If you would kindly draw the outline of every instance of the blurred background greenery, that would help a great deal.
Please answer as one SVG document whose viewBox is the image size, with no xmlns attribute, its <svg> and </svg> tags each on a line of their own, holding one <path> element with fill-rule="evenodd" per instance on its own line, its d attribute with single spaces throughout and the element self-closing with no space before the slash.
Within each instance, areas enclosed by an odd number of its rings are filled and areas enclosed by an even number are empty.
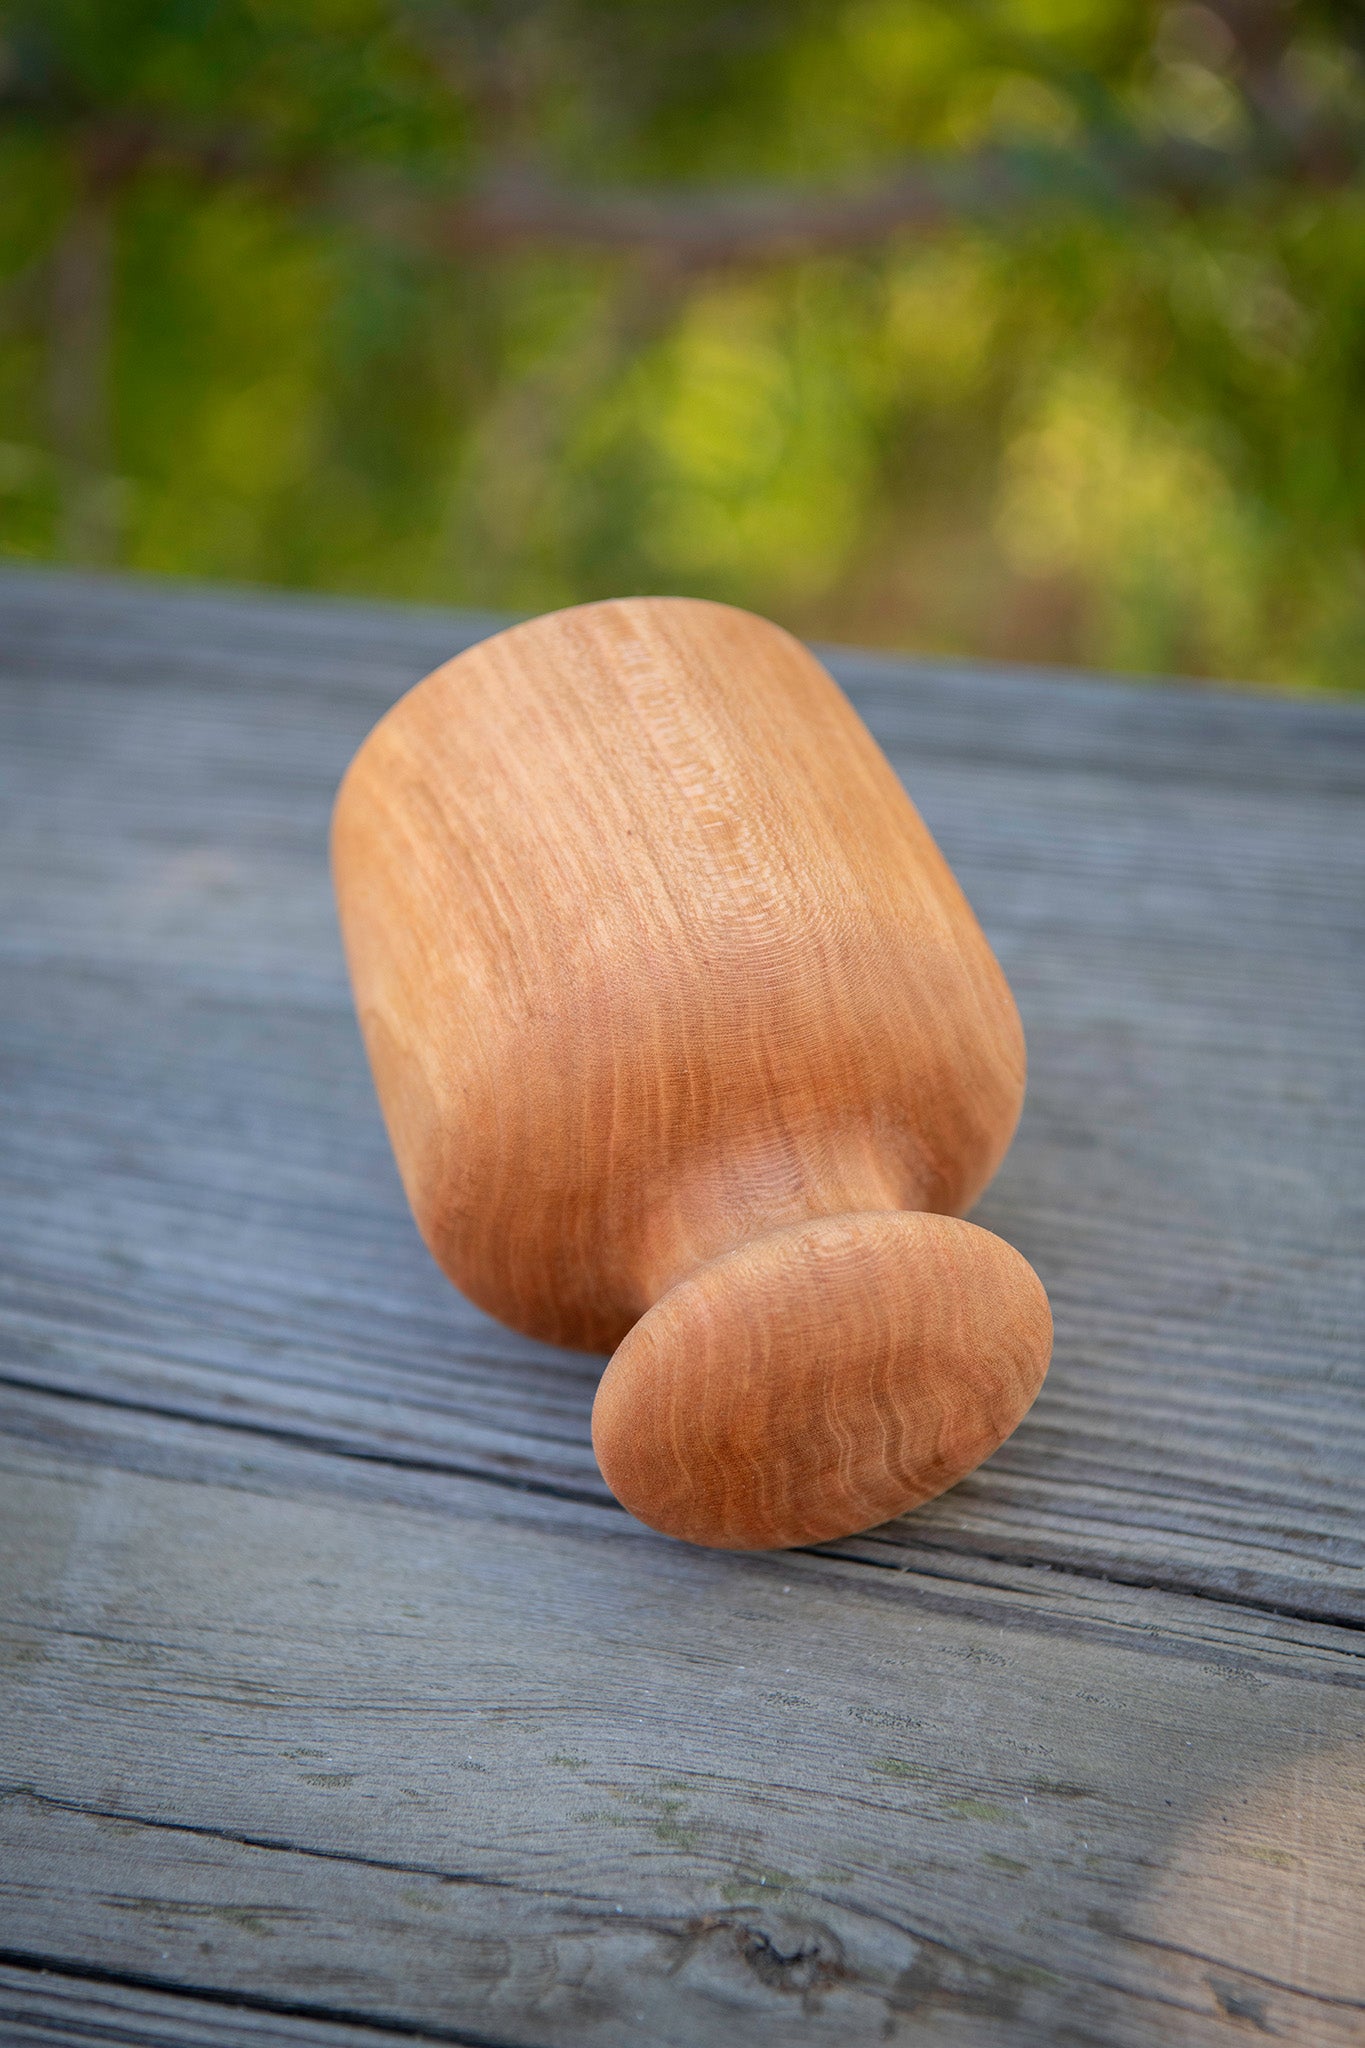
<svg viewBox="0 0 1365 2048">
<path fill-rule="evenodd" d="M 1365 680 L 1365 5 L 1285 0 L 746 0 L 41 0 L 0 16 L 0 545 L 12 555 L 524 610 L 628 591 L 685 591 L 740 601 L 811 635 L 892 646 L 1346 689 Z"/>
</svg>

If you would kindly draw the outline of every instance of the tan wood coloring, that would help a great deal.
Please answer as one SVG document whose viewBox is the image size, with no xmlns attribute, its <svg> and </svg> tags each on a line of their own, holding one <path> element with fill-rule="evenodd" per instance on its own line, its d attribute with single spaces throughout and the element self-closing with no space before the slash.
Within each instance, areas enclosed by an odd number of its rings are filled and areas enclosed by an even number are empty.
<svg viewBox="0 0 1365 2048">
<path fill-rule="evenodd" d="M 999 1165 L 1018 1120 L 1025 1082 L 1022 1031 L 1005 978 L 945 861 L 866 728 L 822 666 L 785 631 L 743 612 L 702 601 L 653 598 L 586 605 L 511 628 L 439 668 L 384 716 L 351 764 L 335 806 L 333 861 L 345 943 L 364 1038 L 407 1195 L 426 1243 L 447 1275 L 485 1310 L 535 1338 L 613 1354 L 595 1399 L 593 1441 L 604 1476 L 624 1505 L 650 1525 L 699 1543 L 755 1549 L 819 1541 L 871 1526 L 943 1491 L 1010 1434 L 1036 1395 L 1051 1353 L 1051 1313 L 1033 1269 L 998 1237 L 960 1220 Z"/>
</svg>

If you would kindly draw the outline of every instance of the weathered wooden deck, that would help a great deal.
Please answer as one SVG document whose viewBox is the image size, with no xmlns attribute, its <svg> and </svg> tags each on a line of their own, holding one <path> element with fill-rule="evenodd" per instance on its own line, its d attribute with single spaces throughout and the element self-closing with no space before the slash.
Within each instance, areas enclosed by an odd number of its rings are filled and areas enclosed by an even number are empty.
<svg viewBox="0 0 1365 2048">
<path fill-rule="evenodd" d="M 0 1054 L 0 1542 L 0 2039 L 7 2043 L 306 2044 L 423 2040 L 557 2048 L 931 2044 L 1360 2043 L 1365 2037 L 1365 1486 L 1362 1027 L 1365 1023 L 1365 711 L 859 656 L 833 662 L 941 840 L 1012 977 L 1030 1035 L 1032 1088 L 1019 1141 L 978 1216 L 1025 1251 L 1052 1293 L 1059 1341 L 1048 1387 L 1018 1436 L 970 1482 L 903 1523 L 810 1553 L 740 1557 L 688 1551 L 634 1525 L 606 1496 L 588 1447 L 595 1362 L 548 1352 L 483 1320 L 437 1276 L 410 1227 L 364 1068 L 340 964 L 323 851 L 330 794 L 352 749 L 392 697 L 487 625 L 464 617 L 9 572 L 0 578 L 3 683 Z"/>
</svg>

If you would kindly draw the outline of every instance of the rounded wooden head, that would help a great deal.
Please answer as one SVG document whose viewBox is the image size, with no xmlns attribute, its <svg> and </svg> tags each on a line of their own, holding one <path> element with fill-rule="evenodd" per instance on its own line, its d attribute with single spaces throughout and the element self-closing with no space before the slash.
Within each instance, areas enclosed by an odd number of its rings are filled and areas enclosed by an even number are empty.
<svg viewBox="0 0 1365 2048">
<path fill-rule="evenodd" d="M 1023 1035 L 1004 977 L 942 856 L 853 708 L 809 652 L 778 628 L 732 608 L 683 599 L 635 599 L 581 607 L 514 627 L 454 659 L 395 705 L 358 752 L 338 796 L 332 840 L 339 907 L 360 1020 L 403 1180 L 424 1238 L 450 1277 L 493 1315 L 551 1342 L 617 1351 L 599 1392 L 593 1435 L 608 1482 L 641 1518 L 699 1541 L 743 1545 L 804 1541 L 869 1525 L 950 1484 L 1012 1429 L 1040 1382 L 1051 1342 L 1040 1288 L 1016 1253 L 949 1217 L 974 1201 L 1009 1144 L 1023 1098 Z"/>
<path fill-rule="evenodd" d="M 602 1378 L 593 1410 L 593 1441 L 601 1470 L 621 1502 L 654 1527 L 702 1545 L 768 1549 L 817 1542 L 873 1526 L 939 1493 L 973 1469 L 1011 1433 L 1036 1396 L 1051 1352 L 1052 1324 L 1045 1293 L 1027 1261 L 998 1238 L 964 1221 L 919 1211 L 822 1217 L 771 1232 L 709 1262 L 673 1286 L 623 1340 Z"/>
</svg>

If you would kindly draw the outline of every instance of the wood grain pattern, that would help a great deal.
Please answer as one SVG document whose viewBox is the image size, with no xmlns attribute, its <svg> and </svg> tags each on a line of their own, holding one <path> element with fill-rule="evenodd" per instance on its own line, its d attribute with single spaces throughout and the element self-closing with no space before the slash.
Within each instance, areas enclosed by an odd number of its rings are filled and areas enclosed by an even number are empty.
<svg viewBox="0 0 1365 2048">
<path fill-rule="evenodd" d="M 533 1337 L 595 1351 L 622 1344 L 594 1411 L 593 1438 L 607 1482 L 651 1526 L 729 1547 L 778 1547 L 854 1533 L 939 1493 L 997 1448 L 1036 1397 L 1052 1346 L 1045 1296 L 1016 1253 L 974 1226 L 942 1221 L 977 1200 L 1014 1134 L 1024 1091 L 1023 1037 L 1011 995 L 966 900 L 874 741 L 825 671 L 789 634 L 734 608 L 682 599 L 631 599 L 580 607 L 513 628 L 456 657 L 401 700 L 357 753 L 336 800 L 332 860 L 357 1009 L 402 1178 L 422 1235 L 443 1269 L 478 1305 Z"/>
<path fill-rule="evenodd" d="M 873 1215 L 832 1214 L 771 1231 L 703 1264 L 674 1285 L 625 1338 L 606 1369 L 593 1406 L 593 1439 L 604 1476 L 622 1503 L 652 1526 L 691 1540 L 737 1548 L 774 1548 L 861 1532 L 942 1491 L 982 1462 L 1009 1435 L 1035 1398 L 1051 1346 L 1053 1324 L 1033 1269 L 998 1238 L 958 1219 L 902 1211 Z"/>
<path fill-rule="evenodd" d="M 290 1492 L 287 1470 L 206 1485 L 52 1461 L 0 1444 L 4 1523 L 26 1533 L 3 1575 L 7 1779 L 0 1802 L 0 1950 L 160 1991 L 240 1996 L 255 2024 L 272 2013 L 500 2048 L 730 2048 L 879 2048 L 1048 2048 L 1059 2039 L 1104 2048 L 1214 2048 L 1263 2033 L 1303 2048 L 1351 2048 L 1365 2021 L 1365 1956 L 1349 1937 L 1365 1907 L 1358 1847 L 1362 1668 L 1329 1631 L 1214 1611 L 1201 1632 L 1191 1602 L 1069 1583 L 971 1591 L 810 1554 L 741 1555 L 675 1544 L 609 1512 L 547 1502 L 542 1520 L 492 1519 L 477 1487 L 433 1512 Z M 191 2003 L 185 2037 L 205 2032 Z"/>
<path fill-rule="evenodd" d="M 434 664 L 496 623 L 446 614 L 7 571 L 0 636 L 0 957 L 4 957 L 0 1268 L 7 1378 L 80 1398 L 82 1417 L 214 1419 L 236 1430 L 244 1458 L 283 1438 L 346 1454 L 350 1477 L 476 1473 L 505 1486 L 605 1499 L 588 1432 L 597 1365 L 510 1335 L 445 1286 L 412 1232 L 353 1028 L 323 850 L 336 781 L 377 716 Z M 1019 1000 L 1030 1043 L 1030 1094 L 1018 1138 L 975 1219 L 1020 1247 L 1046 1283 L 1059 1323 L 1044 1395 L 1002 1451 L 951 1493 L 854 1548 L 871 1563 L 918 1560 L 970 1578 L 1001 1557 L 1347 1621 L 1365 1621 L 1365 1376 L 1360 1345 L 1365 1139 L 1359 1019 L 1365 1006 L 1365 718 L 1361 709 L 842 655 L 833 664 L 962 877 Z"/>
<path fill-rule="evenodd" d="M 247 1998 L 237 1994 L 215 1995 L 211 1986 L 192 1991 L 130 1981 L 128 1973 L 90 1965 L 62 1968 L 46 1958 L 30 1966 L 0 1962 L 0 2037 L 8 2048 L 374 2048 L 385 2040 L 395 2044 L 415 2038 L 451 2042 L 458 2039 L 453 2029 L 419 2030 L 397 2017 L 391 2026 L 362 2019 L 356 2023 L 298 2011 L 299 1996 Z"/>
<path fill-rule="evenodd" d="M 1058 1353 L 1038 1403 L 1000 1453 L 949 1494 L 873 1535 L 777 1557 L 696 1550 L 654 1537 L 614 1506 L 593 1465 L 588 1422 L 599 1363 L 507 1332 L 450 1290 L 412 1231 L 353 1026 L 322 850 L 335 782 L 376 717 L 426 671 L 495 623 L 446 614 L 8 570 L 0 582 L 0 1801 L 0 2035 L 28 2044 L 475 2042 L 486 2048 L 791 2048 L 1171 2048 L 1272 2038 L 1313 2048 L 1360 2039 L 1357 1858 L 1365 1510 L 1361 1313 L 1365 1199 L 1359 1020 L 1365 1005 L 1365 719 L 1361 710 L 839 654 L 830 661 L 959 873 L 1016 992 L 1030 1041 L 1030 1094 L 1017 1142 L 975 1215 L 1036 1264 L 1057 1309 Z"/>
</svg>

